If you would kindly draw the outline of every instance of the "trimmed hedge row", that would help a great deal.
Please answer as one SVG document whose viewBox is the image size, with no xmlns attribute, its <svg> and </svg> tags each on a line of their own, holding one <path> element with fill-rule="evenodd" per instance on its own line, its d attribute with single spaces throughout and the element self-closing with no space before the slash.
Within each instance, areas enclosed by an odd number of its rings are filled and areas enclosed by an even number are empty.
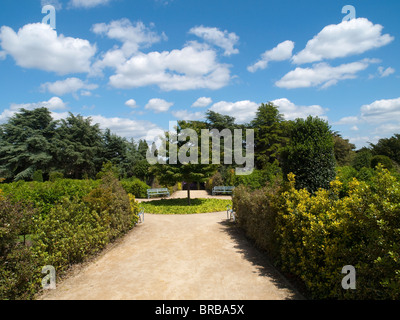
<svg viewBox="0 0 400 320">
<path fill-rule="evenodd" d="M 14 186 L 10 187 L 3 185 L 9 195 L 1 198 L 0 213 L 0 299 L 32 299 L 39 290 L 43 275 L 41 271 L 44 266 L 51 265 L 56 269 L 57 275 L 62 275 L 72 264 L 79 263 L 102 249 L 109 243 L 129 231 L 138 221 L 138 205 L 133 196 L 127 194 L 118 180 L 111 175 L 105 175 L 100 182 L 70 181 L 58 181 L 53 184 L 38 186 L 38 193 L 44 197 L 30 193 L 32 185 L 20 185 L 20 191 Z M 29 240 L 24 244 L 21 239 L 21 234 L 28 235 Z M 26 198 L 30 201 L 20 199 L 23 194 L 32 196 Z M 60 190 L 61 185 L 66 187 L 63 196 Z M 46 201 L 52 201 L 50 206 Z"/>
<path fill-rule="evenodd" d="M 340 196 L 343 184 L 337 179 L 331 183 L 329 190 L 321 189 L 313 194 L 304 189 L 295 190 L 295 176 L 289 173 L 289 183 L 275 188 L 252 192 L 241 188 L 235 189 L 233 201 L 238 223 L 259 246 L 267 250 L 279 267 L 284 271 L 301 279 L 312 298 L 323 299 L 400 299 L 400 182 L 385 169 L 379 166 L 370 182 L 351 180 L 344 196 Z M 356 270 L 356 290 L 344 290 L 340 284 L 344 276 L 341 272 L 345 265 L 353 265 Z"/>
</svg>

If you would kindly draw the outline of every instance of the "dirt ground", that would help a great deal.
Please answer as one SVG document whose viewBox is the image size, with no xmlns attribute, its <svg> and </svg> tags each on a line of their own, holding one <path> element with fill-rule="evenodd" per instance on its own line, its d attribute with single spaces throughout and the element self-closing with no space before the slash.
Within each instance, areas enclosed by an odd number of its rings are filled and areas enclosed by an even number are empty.
<svg viewBox="0 0 400 320">
<path fill-rule="evenodd" d="M 227 220 L 226 212 L 192 215 L 158 215 L 146 214 L 144 223 L 140 224 L 129 233 L 117 244 L 74 272 L 60 283 L 57 283 L 57 289 L 47 291 L 37 299 L 50 300 L 251 300 L 263 300 L 303 299 L 301 295 L 273 268 L 259 251 Z"/>
</svg>

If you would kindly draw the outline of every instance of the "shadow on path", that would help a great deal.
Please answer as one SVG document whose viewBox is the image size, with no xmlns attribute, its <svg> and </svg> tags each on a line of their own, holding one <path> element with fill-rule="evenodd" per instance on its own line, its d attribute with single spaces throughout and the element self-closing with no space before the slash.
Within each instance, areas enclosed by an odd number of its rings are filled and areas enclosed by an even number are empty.
<svg viewBox="0 0 400 320">
<path fill-rule="evenodd" d="M 241 255 L 242 253 L 245 259 L 255 266 L 261 276 L 270 278 L 279 289 L 286 289 L 293 293 L 292 297 L 289 297 L 288 300 L 304 300 L 306 299 L 272 264 L 267 257 L 265 253 L 255 247 L 255 246 L 246 236 L 243 230 L 242 230 L 231 222 L 227 220 L 218 223 L 223 226 L 223 230 L 229 235 L 234 245 L 234 247 Z"/>
</svg>

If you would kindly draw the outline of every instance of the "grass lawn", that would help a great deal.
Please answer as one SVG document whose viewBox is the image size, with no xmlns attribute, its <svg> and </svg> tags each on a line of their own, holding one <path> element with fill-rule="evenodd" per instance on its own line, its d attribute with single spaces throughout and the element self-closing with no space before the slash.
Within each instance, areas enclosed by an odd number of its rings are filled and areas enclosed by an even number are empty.
<svg viewBox="0 0 400 320">
<path fill-rule="evenodd" d="M 191 199 L 191 206 L 187 206 L 187 201 L 186 197 L 185 199 L 168 199 L 156 200 L 148 202 L 144 202 L 139 205 L 142 207 L 146 213 L 161 214 L 190 214 L 205 213 L 226 211 L 228 205 L 232 205 L 232 201 L 224 199 Z"/>
</svg>

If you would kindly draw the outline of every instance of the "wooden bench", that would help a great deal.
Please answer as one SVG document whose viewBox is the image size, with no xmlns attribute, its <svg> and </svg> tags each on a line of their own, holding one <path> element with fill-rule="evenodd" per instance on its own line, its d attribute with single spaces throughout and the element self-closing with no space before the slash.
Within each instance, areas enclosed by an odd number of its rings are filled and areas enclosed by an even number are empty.
<svg viewBox="0 0 400 320">
<path fill-rule="evenodd" d="M 235 187 L 231 186 L 215 186 L 212 190 L 212 195 L 216 195 L 218 193 L 224 194 L 229 193 L 227 194 L 232 194 Z"/>
<path fill-rule="evenodd" d="M 158 195 L 163 195 L 170 196 L 169 190 L 166 188 L 161 188 L 157 189 L 147 189 L 148 200 L 151 196 Z"/>
</svg>

